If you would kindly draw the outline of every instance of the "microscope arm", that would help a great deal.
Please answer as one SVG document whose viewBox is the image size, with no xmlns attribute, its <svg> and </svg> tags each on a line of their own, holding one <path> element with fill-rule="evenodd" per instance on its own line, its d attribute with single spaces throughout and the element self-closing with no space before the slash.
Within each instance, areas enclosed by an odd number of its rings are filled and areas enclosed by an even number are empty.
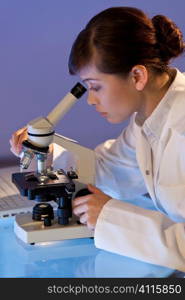
<svg viewBox="0 0 185 300">
<path fill-rule="evenodd" d="M 76 165 L 76 171 L 78 175 L 78 180 L 76 180 L 80 183 L 87 184 L 89 183 L 94 184 L 95 182 L 95 151 L 86 147 L 82 146 L 75 141 L 71 140 L 70 139 L 55 133 L 54 138 L 54 143 L 55 143 L 61 146 L 73 154 L 74 156 L 75 161 Z"/>
</svg>

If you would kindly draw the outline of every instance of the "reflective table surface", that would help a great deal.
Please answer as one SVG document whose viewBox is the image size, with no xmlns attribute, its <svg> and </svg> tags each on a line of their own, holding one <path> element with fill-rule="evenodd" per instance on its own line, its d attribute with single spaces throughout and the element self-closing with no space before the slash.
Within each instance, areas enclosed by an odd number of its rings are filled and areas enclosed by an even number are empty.
<svg viewBox="0 0 185 300">
<path fill-rule="evenodd" d="M 110 278 L 119 278 L 117 277 L 128 278 L 138 277 L 145 278 L 157 278 L 170 276 L 173 272 L 171 269 L 155 265 L 142 262 L 137 260 L 122 256 L 98 249 L 94 245 L 94 240 L 90 238 L 68 240 L 56 242 L 43 243 L 32 245 L 26 244 L 16 237 L 13 230 L 14 217 L 0 219 L 0 277 L 11 277 L 58 278 L 82 278 L 86 277 L 101 278 L 105 277 Z"/>
</svg>

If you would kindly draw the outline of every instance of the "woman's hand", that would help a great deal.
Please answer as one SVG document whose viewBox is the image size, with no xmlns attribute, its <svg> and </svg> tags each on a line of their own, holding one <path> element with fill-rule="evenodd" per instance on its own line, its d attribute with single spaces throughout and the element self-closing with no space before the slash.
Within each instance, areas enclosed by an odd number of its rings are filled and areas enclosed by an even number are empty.
<svg viewBox="0 0 185 300">
<path fill-rule="evenodd" d="M 103 207 L 111 198 L 111 197 L 105 194 L 100 190 L 94 186 L 89 184 L 88 186 L 88 190 L 93 194 L 88 194 L 88 195 L 76 198 L 73 201 L 73 213 L 77 216 L 79 217 L 80 222 L 87 225 L 89 229 L 93 229 L 95 228 L 98 217 Z"/>
<path fill-rule="evenodd" d="M 14 133 L 13 133 L 11 138 L 9 142 L 10 142 L 11 149 L 10 147 L 10 149 L 13 154 L 19 157 L 20 154 L 22 149 L 22 142 L 27 139 L 28 135 L 27 134 L 27 129 L 28 128 L 24 127 L 18 130 Z"/>
<path fill-rule="evenodd" d="M 23 127 L 12 134 L 11 139 L 9 140 L 11 148 L 10 149 L 13 154 L 19 157 L 22 149 L 22 145 L 23 141 L 28 139 L 27 128 L 28 127 Z M 53 159 L 51 158 L 53 153 L 53 144 L 51 144 L 49 146 L 49 150 L 50 158 L 49 160 Z"/>
</svg>

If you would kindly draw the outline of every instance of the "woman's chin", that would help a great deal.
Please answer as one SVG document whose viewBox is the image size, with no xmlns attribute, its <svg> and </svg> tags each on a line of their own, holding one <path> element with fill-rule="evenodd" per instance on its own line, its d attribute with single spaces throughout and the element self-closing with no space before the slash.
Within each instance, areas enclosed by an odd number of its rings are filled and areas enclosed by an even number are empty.
<svg viewBox="0 0 185 300">
<path fill-rule="evenodd" d="M 108 117 L 106 118 L 109 123 L 114 124 L 118 124 L 124 121 L 117 118 L 114 118 Z"/>
</svg>

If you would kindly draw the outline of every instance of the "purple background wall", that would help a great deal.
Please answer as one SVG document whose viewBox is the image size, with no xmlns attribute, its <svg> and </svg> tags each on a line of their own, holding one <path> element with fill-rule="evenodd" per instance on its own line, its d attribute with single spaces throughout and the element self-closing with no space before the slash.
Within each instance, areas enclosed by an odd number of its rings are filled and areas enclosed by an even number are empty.
<svg viewBox="0 0 185 300">
<path fill-rule="evenodd" d="M 93 15 L 104 9 L 113 6 L 134 6 L 142 9 L 150 15 L 151 17 L 156 14 L 164 14 L 172 18 L 181 29 L 185 37 L 185 24 L 184 20 L 185 4 L 185 0 L 152 0 L 148 1 L 144 0 L 127 0 L 123 1 L 109 0 L 19 0 L 0 0 L 0 119 L 0 167 L 5 164 L 17 161 L 9 149 L 9 139 L 14 131 L 23 126 L 30 120 L 41 115 L 45 116 L 69 90 L 73 85 L 79 79 L 68 75 L 68 70 L 67 65 L 69 52 L 75 37 Z M 57 132 L 77 140 L 82 144 L 92 148 L 104 140 L 118 136 L 125 124 L 113 125 L 109 124 L 103 119 L 90 107 L 86 104 L 85 97 L 60 121 L 57 127 Z M 185 70 L 185 63 L 184 56 L 174 61 L 173 65 L 177 66 L 181 70 Z"/>
</svg>

